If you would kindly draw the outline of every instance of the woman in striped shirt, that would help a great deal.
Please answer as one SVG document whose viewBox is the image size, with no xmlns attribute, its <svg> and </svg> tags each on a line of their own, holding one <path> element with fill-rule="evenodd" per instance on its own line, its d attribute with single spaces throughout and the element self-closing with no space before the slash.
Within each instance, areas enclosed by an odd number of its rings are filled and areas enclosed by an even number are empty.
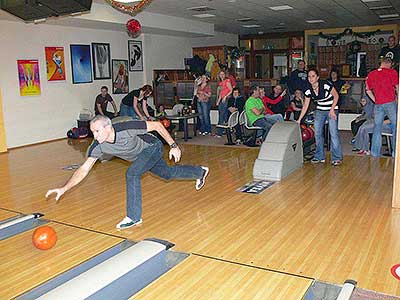
<svg viewBox="0 0 400 300">
<path fill-rule="evenodd" d="M 324 127 L 327 120 L 328 122 L 329 130 L 331 141 L 331 161 L 332 165 L 337 166 L 342 164 L 343 157 L 338 128 L 338 100 L 339 96 L 332 83 L 324 80 L 320 80 L 318 71 L 315 69 L 310 69 L 308 72 L 308 80 L 309 84 L 304 93 L 305 96 L 304 103 L 300 116 L 297 122 L 300 123 L 307 111 L 309 106 L 310 100 L 314 101 L 316 105 L 316 109 L 314 113 L 314 122 L 316 145 L 316 152 L 311 162 L 314 163 L 325 163 L 324 138 Z"/>
</svg>

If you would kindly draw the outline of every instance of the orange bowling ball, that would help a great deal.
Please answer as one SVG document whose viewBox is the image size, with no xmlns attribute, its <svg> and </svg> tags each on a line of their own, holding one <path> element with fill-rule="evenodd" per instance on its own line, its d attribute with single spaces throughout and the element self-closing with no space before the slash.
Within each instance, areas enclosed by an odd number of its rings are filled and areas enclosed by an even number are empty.
<svg viewBox="0 0 400 300">
<path fill-rule="evenodd" d="M 57 240 L 57 235 L 55 231 L 52 227 L 48 226 L 42 226 L 34 230 L 32 238 L 32 241 L 35 247 L 42 250 L 47 250 L 51 248 L 56 244 Z"/>
<path fill-rule="evenodd" d="M 161 120 L 161 122 L 164 126 L 165 128 L 169 128 L 171 124 L 170 120 L 166 119 L 162 119 L 164 120 Z"/>
</svg>

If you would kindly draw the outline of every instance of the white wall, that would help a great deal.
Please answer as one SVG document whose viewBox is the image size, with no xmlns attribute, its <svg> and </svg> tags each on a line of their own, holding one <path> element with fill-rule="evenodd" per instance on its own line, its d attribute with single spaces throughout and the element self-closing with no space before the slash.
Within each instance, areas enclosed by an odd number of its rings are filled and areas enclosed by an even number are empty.
<svg viewBox="0 0 400 300">
<path fill-rule="evenodd" d="M 65 137 L 68 129 L 75 126 L 80 111 L 85 108 L 93 109 L 95 96 L 99 93 L 100 88 L 103 84 L 111 87 L 111 80 L 97 80 L 87 84 L 72 84 L 69 44 L 90 44 L 94 42 L 110 43 L 111 51 L 111 58 L 127 59 L 127 42 L 129 38 L 125 32 L 79 28 L 43 24 L 25 24 L 21 22 L 0 21 L 0 42 L 2 46 L 0 52 L 0 85 L 3 95 L 3 104 L 7 143 L 8 148 L 20 146 Z M 219 34 L 215 37 L 210 39 L 166 36 L 150 34 L 143 34 L 135 40 L 142 40 L 144 55 L 144 72 L 129 72 L 129 86 L 130 90 L 152 81 L 152 70 L 156 68 L 184 68 L 183 58 L 191 56 L 191 47 L 197 46 L 220 45 L 224 44 L 237 45 L 237 35 Z M 17 59 L 39 59 L 41 95 L 21 97 L 19 91 L 17 64 Z M 48 82 L 46 75 L 44 46 L 64 46 L 67 81 L 61 82 Z M 112 95 L 118 106 L 124 95 Z"/>
</svg>

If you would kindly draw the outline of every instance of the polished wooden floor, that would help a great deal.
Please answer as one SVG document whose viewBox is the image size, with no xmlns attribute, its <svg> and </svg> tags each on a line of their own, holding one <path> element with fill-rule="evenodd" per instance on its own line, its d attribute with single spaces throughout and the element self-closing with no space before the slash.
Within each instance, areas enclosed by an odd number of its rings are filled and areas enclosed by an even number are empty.
<svg viewBox="0 0 400 300">
<path fill-rule="evenodd" d="M 184 145 L 182 164 L 209 165 L 211 172 L 202 191 L 195 191 L 193 181 L 176 181 L 166 182 L 149 174 L 143 175 L 143 225 L 124 231 L 118 231 L 115 226 L 125 214 L 125 172 L 128 164 L 118 159 L 102 164 L 98 163 L 84 182 L 78 187 L 70 191 L 57 203 L 52 199 L 45 200 L 44 195 L 47 189 L 62 185 L 73 172 L 61 169 L 67 165 L 83 162 L 87 141 L 76 141 L 72 143 L 63 140 L 12 150 L 0 156 L 0 207 L 21 213 L 44 212 L 47 219 L 136 240 L 152 237 L 166 239 L 176 244 L 175 250 L 217 258 L 242 264 L 276 270 L 340 284 L 347 278 L 357 279 L 360 287 L 400 296 L 400 284 L 390 275 L 390 266 L 400 262 L 400 210 L 391 209 L 391 198 L 393 174 L 393 161 L 389 159 L 374 159 L 367 157 L 346 157 L 344 165 L 339 167 L 305 164 L 303 168 L 295 172 L 260 195 L 253 195 L 236 192 L 237 188 L 252 180 L 252 165 L 258 153 L 258 149 L 215 147 Z M 289 299 L 276 296 L 270 299 Z"/>
</svg>

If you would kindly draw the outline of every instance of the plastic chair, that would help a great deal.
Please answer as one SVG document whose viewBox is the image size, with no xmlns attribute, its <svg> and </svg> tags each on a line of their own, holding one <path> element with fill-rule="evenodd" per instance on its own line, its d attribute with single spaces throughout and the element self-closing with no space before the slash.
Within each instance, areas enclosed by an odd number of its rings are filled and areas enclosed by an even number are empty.
<svg viewBox="0 0 400 300">
<path fill-rule="evenodd" d="M 239 120 L 239 112 L 237 111 L 235 111 L 229 116 L 227 124 L 222 125 L 218 125 L 215 127 L 225 129 L 227 133 L 227 138 L 228 142 L 224 144 L 226 145 L 235 145 L 232 138 L 232 134 L 234 131 L 234 127 L 238 124 Z"/>
<path fill-rule="evenodd" d="M 385 137 L 386 137 L 386 142 L 388 150 L 388 152 L 391 156 L 392 152 L 392 148 L 391 139 L 393 135 L 391 134 L 393 133 L 388 133 L 382 132 L 382 136 Z"/>
</svg>

